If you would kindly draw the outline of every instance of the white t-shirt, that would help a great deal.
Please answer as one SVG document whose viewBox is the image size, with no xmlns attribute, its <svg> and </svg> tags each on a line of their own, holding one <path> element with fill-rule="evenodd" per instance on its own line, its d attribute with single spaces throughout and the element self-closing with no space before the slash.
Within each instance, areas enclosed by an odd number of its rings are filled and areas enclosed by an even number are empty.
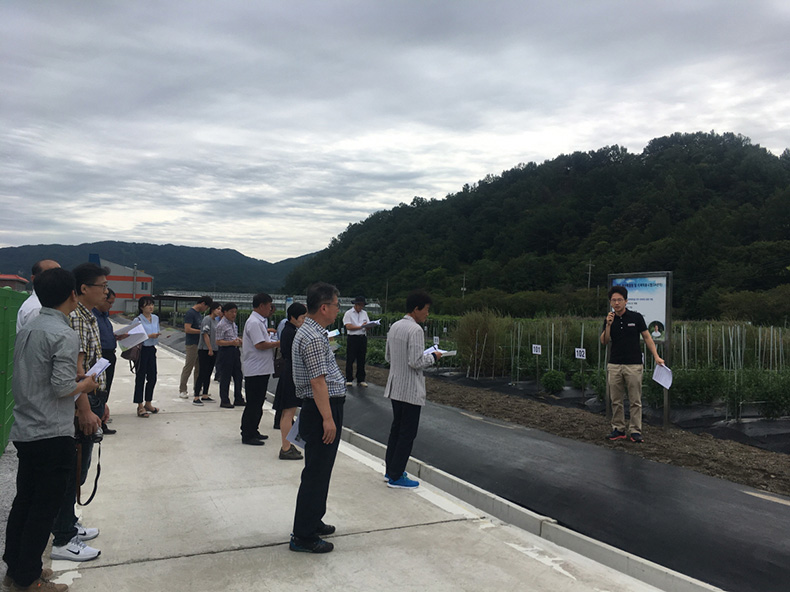
<svg viewBox="0 0 790 592">
<path fill-rule="evenodd" d="M 344 326 L 350 324 L 355 326 L 359 326 L 366 322 L 370 321 L 366 311 L 363 309 L 358 313 L 353 307 L 344 314 L 343 323 Z M 366 329 L 358 329 L 356 330 L 347 330 L 348 335 L 366 335 Z"/>
<path fill-rule="evenodd" d="M 255 344 L 274 341 L 267 329 L 267 320 L 254 310 L 245 324 L 243 333 L 242 356 L 242 371 L 245 376 L 259 376 L 273 374 L 275 348 L 263 350 L 255 349 Z"/>
<path fill-rule="evenodd" d="M 30 296 L 26 299 L 20 307 L 18 312 L 16 328 L 17 334 L 25 324 L 39 315 L 42 306 L 35 292 L 32 292 Z"/>
</svg>

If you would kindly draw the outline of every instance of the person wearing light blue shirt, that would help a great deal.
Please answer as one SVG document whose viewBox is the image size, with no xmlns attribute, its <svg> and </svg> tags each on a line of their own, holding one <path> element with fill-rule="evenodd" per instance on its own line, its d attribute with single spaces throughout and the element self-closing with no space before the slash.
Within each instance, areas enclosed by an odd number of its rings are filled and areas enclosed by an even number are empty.
<svg viewBox="0 0 790 592">
<path fill-rule="evenodd" d="M 137 413 L 138 417 L 147 418 L 150 413 L 158 413 L 158 408 L 153 406 L 152 402 L 154 389 L 157 379 L 156 346 L 161 333 L 158 315 L 153 314 L 155 302 L 151 296 L 143 296 L 138 300 L 139 319 L 148 337 L 142 344 L 135 381 L 134 396 L 134 401 L 138 406 Z"/>
</svg>

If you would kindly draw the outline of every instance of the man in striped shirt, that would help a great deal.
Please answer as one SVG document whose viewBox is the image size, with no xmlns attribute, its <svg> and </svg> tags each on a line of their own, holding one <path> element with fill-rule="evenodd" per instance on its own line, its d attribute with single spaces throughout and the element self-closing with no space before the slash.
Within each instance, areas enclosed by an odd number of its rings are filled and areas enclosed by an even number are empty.
<svg viewBox="0 0 790 592">
<path fill-rule="evenodd" d="M 240 350 L 243 341 L 238 335 L 238 327 L 235 322 L 238 309 L 236 303 L 230 302 L 223 306 L 223 317 L 218 323 L 216 333 L 216 339 L 219 350 L 217 360 L 218 371 L 220 372 L 220 397 L 221 401 L 220 408 L 234 408 L 234 406 L 244 406 L 245 402 L 242 395 L 242 383 L 243 379 Z M 234 402 L 230 403 L 230 384 L 232 378 L 234 383 Z"/>
<path fill-rule="evenodd" d="M 296 395 L 303 401 L 299 419 L 299 434 L 305 443 L 305 465 L 297 498 L 293 530 L 290 545 L 292 551 L 316 553 L 326 553 L 333 550 L 333 544 L 320 538 L 335 532 L 335 527 L 322 522 L 325 511 L 330 479 L 338 448 L 342 426 L 346 390 L 344 377 L 338 366 L 328 340 L 326 327 L 336 321 L 339 310 L 339 291 L 331 284 L 317 283 L 308 288 L 306 301 L 308 312 L 303 325 L 298 329 L 292 345 L 292 366 Z"/>
<path fill-rule="evenodd" d="M 426 403 L 426 388 L 422 370 L 440 359 L 441 353 L 435 351 L 425 355 L 425 342 L 423 330 L 420 325 L 427 320 L 432 300 L 427 293 L 421 291 L 411 292 L 407 299 L 406 304 L 407 314 L 391 326 L 387 336 L 385 359 L 391 364 L 384 395 L 390 398 L 393 410 L 393 418 L 385 457 L 387 485 L 392 488 L 411 489 L 418 487 L 420 482 L 408 478 L 405 469 L 417 434 L 421 409 Z"/>
</svg>

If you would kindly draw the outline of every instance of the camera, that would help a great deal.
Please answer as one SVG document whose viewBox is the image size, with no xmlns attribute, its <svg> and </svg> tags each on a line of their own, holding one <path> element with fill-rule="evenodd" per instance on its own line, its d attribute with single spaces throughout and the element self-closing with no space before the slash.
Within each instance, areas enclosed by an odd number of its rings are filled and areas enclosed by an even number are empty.
<svg viewBox="0 0 790 592">
<path fill-rule="evenodd" d="M 103 432 L 100 426 L 96 431 L 92 434 L 86 435 L 80 428 L 76 417 L 75 419 L 75 438 L 77 442 L 82 444 L 87 443 L 100 443 L 103 439 Z"/>
</svg>

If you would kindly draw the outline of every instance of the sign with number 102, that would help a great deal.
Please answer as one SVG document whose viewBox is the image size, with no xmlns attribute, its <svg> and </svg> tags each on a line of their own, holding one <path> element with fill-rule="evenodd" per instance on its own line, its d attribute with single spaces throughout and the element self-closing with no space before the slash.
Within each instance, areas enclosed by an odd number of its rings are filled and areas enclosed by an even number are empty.
<svg viewBox="0 0 790 592">
<path fill-rule="evenodd" d="M 584 348 L 575 348 L 575 358 L 581 360 L 586 360 L 586 349 Z"/>
</svg>

